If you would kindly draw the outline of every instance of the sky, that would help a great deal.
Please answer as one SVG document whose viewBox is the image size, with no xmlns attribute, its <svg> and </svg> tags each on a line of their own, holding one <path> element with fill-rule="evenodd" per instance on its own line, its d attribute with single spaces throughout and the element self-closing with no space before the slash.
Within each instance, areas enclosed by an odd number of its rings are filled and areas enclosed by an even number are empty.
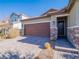
<svg viewBox="0 0 79 59">
<path fill-rule="evenodd" d="M 67 6 L 69 1 L 70 0 L 0 0 L 0 19 L 2 19 L 8 16 L 10 16 L 10 14 L 14 12 L 14 13 L 23 14 L 24 14 L 31 17 L 36 16 L 38 16 L 42 14 L 52 8 L 53 9 L 58 9 L 59 10 Z"/>
</svg>

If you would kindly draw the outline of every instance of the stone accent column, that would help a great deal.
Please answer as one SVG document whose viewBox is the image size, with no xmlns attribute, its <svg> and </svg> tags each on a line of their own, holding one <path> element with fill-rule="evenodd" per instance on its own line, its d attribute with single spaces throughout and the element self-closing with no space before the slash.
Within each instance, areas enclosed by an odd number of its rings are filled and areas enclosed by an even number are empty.
<svg viewBox="0 0 79 59">
<path fill-rule="evenodd" d="M 50 27 L 50 40 L 54 39 L 52 38 L 57 39 L 57 20 L 55 16 L 51 16 Z"/>
<path fill-rule="evenodd" d="M 69 27 L 68 30 L 68 37 L 70 41 L 75 47 L 79 49 L 79 26 L 77 27 Z"/>
</svg>

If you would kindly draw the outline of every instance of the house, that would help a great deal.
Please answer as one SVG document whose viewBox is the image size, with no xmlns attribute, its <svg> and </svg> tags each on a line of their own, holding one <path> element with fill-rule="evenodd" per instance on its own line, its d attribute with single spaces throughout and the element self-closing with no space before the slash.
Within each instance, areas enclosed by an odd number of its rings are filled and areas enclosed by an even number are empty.
<svg viewBox="0 0 79 59">
<path fill-rule="evenodd" d="M 57 38 L 61 37 L 59 38 L 68 38 L 68 39 L 75 47 L 79 49 L 79 12 L 78 14 L 79 10 L 79 0 L 69 0 L 69 2 L 68 6 L 63 9 L 62 9 L 59 11 L 52 9 L 45 13 L 41 16 L 31 18 L 27 19 L 25 19 L 21 21 L 24 27 L 24 31 L 23 29 L 24 35 L 26 35 L 39 36 L 43 36 L 50 37 L 51 40 L 53 37 Z"/>
<path fill-rule="evenodd" d="M 13 13 L 10 15 L 10 21 L 13 27 L 13 28 L 17 28 L 17 29 L 21 30 L 22 28 L 21 20 L 26 19 L 29 17 L 23 14 L 19 14 Z"/>
<path fill-rule="evenodd" d="M 16 31 L 19 31 L 17 32 L 19 35 L 22 35 L 22 28 L 23 28 L 23 26 L 21 22 L 21 20 L 23 20 L 23 19 L 28 19 L 28 16 L 24 15 L 24 14 L 16 14 L 16 13 L 13 13 L 10 15 L 10 22 L 11 22 L 12 26 L 13 29 L 15 29 L 15 33 Z M 19 33 L 18 33 L 19 32 Z M 17 35 L 18 36 L 18 35 Z"/>
<path fill-rule="evenodd" d="M 2 39 L 2 38 L 6 38 L 8 34 L 7 33 L 9 32 L 9 29 L 11 26 L 10 22 L 8 21 L 8 19 L 6 21 L 2 21 L 0 22 L 0 38 Z M 1 37 L 3 37 L 1 38 Z"/>
<path fill-rule="evenodd" d="M 21 35 L 22 26 L 21 21 L 23 19 L 27 19 L 29 17 L 25 16 L 27 15 L 21 14 L 12 13 L 9 17 L 5 17 L 1 22 L 0 20 L 0 35 L 1 33 L 0 37 L 3 33 L 3 35 L 6 39 L 7 37 L 11 38 L 16 37 L 20 35 Z M 14 33 L 15 33 L 15 34 L 14 35 Z"/>
</svg>

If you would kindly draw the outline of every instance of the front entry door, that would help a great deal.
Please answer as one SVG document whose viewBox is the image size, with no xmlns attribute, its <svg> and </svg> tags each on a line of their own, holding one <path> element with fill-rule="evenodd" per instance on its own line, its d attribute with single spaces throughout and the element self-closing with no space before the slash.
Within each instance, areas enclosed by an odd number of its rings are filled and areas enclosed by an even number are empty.
<svg viewBox="0 0 79 59">
<path fill-rule="evenodd" d="M 66 38 L 67 36 L 67 18 L 65 17 L 60 17 L 62 18 L 58 18 L 57 22 L 58 30 L 58 38 Z"/>
</svg>

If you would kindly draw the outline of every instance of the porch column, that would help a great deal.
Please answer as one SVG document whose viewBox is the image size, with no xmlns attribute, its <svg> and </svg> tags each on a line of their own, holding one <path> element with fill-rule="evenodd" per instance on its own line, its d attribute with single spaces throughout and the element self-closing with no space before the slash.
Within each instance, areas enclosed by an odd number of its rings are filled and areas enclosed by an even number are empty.
<svg viewBox="0 0 79 59">
<path fill-rule="evenodd" d="M 57 18 L 55 16 L 51 16 L 50 27 L 50 40 L 58 39 L 57 38 Z"/>
</svg>

